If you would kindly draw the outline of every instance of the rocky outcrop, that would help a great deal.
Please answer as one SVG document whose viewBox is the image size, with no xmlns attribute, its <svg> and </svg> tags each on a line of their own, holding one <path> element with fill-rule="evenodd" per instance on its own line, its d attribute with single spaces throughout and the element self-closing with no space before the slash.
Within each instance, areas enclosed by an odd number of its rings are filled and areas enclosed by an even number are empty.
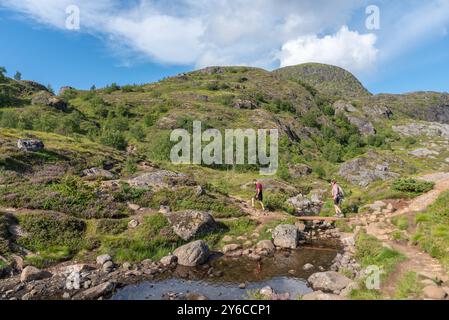
<svg viewBox="0 0 449 320">
<path fill-rule="evenodd" d="M 31 101 L 32 105 L 42 105 L 54 108 L 58 110 L 65 111 L 66 111 L 68 106 L 66 102 L 62 99 L 58 97 L 56 97 L 49 92 L 47 91 L 41 91 L 35 94 L 34 94 Z"/>
<path fill-rule="evenodd" d="M 73 299 L 76 300 L 94 300 L 104 296 L 106 296 L 112 293 L 116 286 L 117 285 L 113 282 L 108 281 L 104 283 L 86 290 L 76 295 Z"/>
<path fill-rule="evenodd" d="M 179 185 L 194 185 L 193 181 L 186 175 L 166 170 L 153 170 L 155 171 L 148 172 L 138 176 L 132 179 L 128 180 L 129 185 L 133 187 L 145 189 L 149 189 L 150 188 L 155 189 L 168 188 L 173 187 Z"/>
<path fill-rule="evenodd" d="M 371 183 L 377 180 L 384 180 L 393 179 L 399 177 L 399 174 L 390 171 L 389 163 L 385 162 L 379 162 L 379 156 L 375 153 L 370 153 L 366 156 L 362 157 L 346 162 L 340 166 L 339 175 L 352 184 L 357 184 L 362 187 L 366 187 Z"/>
<path fill-rule="evenodd" d="M 336 294 L 340 294 L 342 290 L 346 288 L 350 284 L 354 281 L 337 272 L 331 271 L 327 272 L 322 272 L 316 273 L 312 275 L 308 278 L 308 281 L 314 290 L 333 293 Z"/>
<path fill-rule="evenodd" d="M 183 266 L 192 267 L 200 265 L 206 262 L 210 254 L 209 249 L 206 243 L 202 240 L 198 240 L 187 244 L 178 248 L 174 251 L 173 255 L 177 257 L 178 261 L 178 264 Z"/>
<path fill-rule="evenodd" d="M 95 178 L 115 179 L 115 175 L 109 171 L 103 169 L 97 168 L 89 168 L 91 169 L 86 169 L 82 171 L 83 176 L 85 176 Z"/>
<path fill-rule="evenodd" d="M 273 231 L 272 233 L 274 245 L 281 248 L 295 249 L 298 247 L 300 234 L 298 228 L 293 225 L 278 225 Z"/>
<path fill-rule="evenodd" d="M 289 167 L 289 172 L 292 178 L 299 178 L 310 175 L 313 171 L 312 168 L 307 165 L 303 164 L 294 164 Z"/>
<path fill-rule="evenodd" d="M 392 129 L 396 132 L 403 136 L 410 137 L 418 137 L 423 135 L 431 138 L 440 137 L 444 138 L 449 139 L 449 125 L 445 124 L 429 122 L 415 122 L 404 125 L 393 126 Z"/>
<path fill-rule="evenodd" d="M 174 232 L 182 239 L 187 241 L 197 236 L 204 235 L 213 232 L 218 228 L 217 224 L 210 213 L 198 211 L 189 210 L 180 212 L 165 214 Z"/>
<path fill-rule="evenodd" d="M 315 216 L 319 214 L 324 203 L 317 197 L 312 198 L 314 199 L 309 200 L 305 195 L 300 194 L 296 196 L 291 198 L 289 198 L 286 202 L 288 206 L 293 207 L 295 215 L 302 216 Z"/>
<path fill-rule="evenodd" d="M 347 118 L 350 123 L 354 126 L 358 128 L 359 132 L 364 136 L 368 136 L 377 134 L 376 133 L 376 131 L 372 123 L 366 119 L 360 117 L 350 116 L 348 114 Z"/>
<path fill-rule="evenodd" d="M 252 110 L 258 108 L 258 105 L 254 102 L 250 100 L 245 100 L 237 99 L 234 103 L 233 107 L 236 109 L 243 109 Z"/>
<path fill-rule="evenodd" d="M 434 158 L 434 157 L 439 155 L 439 152 L 425 148 L 419 148 L 408 153 L 411 155 L 420 158 Z"/>
<path fill-rule="evenodd" d="M 44 144 L 41 140 L 33 139 L 28 140 L 24 139 L 19 139 L 17 145 L 18 149 L 22 151 L 29 152 L 37 152 L 42 150 L 45 148 Z"/>
</svg>

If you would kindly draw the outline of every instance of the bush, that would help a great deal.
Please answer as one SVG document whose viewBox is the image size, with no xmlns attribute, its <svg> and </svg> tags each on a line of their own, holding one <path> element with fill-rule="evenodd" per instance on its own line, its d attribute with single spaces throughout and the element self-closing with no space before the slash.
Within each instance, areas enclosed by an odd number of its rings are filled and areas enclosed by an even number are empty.
<svg viewBox="0 0 449 320">
<path fill-rule="evenodd" d="M 33 251 L 44 251 L 53 246 L 69 247 L 71 252 L 75 252 L 80 249 L 82 244 L 81 242 L 86 230 L 86 225 L 82 220 L 66 216 L 35 213 L 24 215 L 19 217 L 20 225 L 30 236 L 20 238 L 18 241 L 23 245 Z"/>
<path fill-rule="evenodd" d="M 105 130 L 100 137 L 100 142 L 105 145 L 108 146 L 115 148 L 119 150 L 126 150 L 128 144 L 124 135 L 119 131 Z"/>
<path fill-rule="evenodd" d="M 105 219 L 101 219 L 96 221 L 96 232 L 101 235 L 101 234 L 106 235 L 117 235 L 122 233 L 127 230 L 127 220 Z"/>
<path fill-rule="evenodd" d="M 271 211 L 282 210 L 284 209 L 284 206 L 287 199 L 287 196 L 284 194 L 276 193 L 274 194 L 269 194 L 264 200 L 266 208 Z"/>
<path fill-rule="evenodd" d="M 425 193 L 433 189 L 434 185 L 434 183 L 433 182 L 421 181 L 413 179 L 399 179 L 393 182 L 392 189 L 395 191 L 397 191 L 409 193 L 420 194 Z"/>
</svg>

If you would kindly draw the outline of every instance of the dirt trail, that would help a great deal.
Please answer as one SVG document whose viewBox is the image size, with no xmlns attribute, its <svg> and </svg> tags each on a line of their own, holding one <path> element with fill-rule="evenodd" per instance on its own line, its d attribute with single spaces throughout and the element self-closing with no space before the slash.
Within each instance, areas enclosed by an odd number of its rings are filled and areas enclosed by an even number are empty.
<svg viewBox="0 0 449 320">
<path fill-rule="evenodd" d="M 419 248 L 408 243 L 399 243 L 391 239 L 390 234 L 399 230 L 391 222 L 391 218 L 401 216 L 407 217 L 410 221 L 414 221 L 415 214 L 424 210 L 429 206 L 434 203 L 441 194 L 449 189 L 449 173 L 436 173 L 420 177 L 421 180 L 430 181 L 435 183 L 434 189 L 408 202 L 407 206 L 393 213 L 386 215 L 382 221 L 369 223 L 366 228 L 368 234 L 374 236 L 383 241 L 385 245 L 389 246 L 404 255 L 406 259 L 398 265 L 397 270 L 387 280 L 382 289 L 383 293 L 386 297 L 393 297 L 396 290 L 397 283 L 406 273 L 411 271 L 430 279 L 435 280 L 440 280 L 447 279 L 447 273 L 443 266 L 435 259 L 428 254 L 420 250 Z"/>
</svg>

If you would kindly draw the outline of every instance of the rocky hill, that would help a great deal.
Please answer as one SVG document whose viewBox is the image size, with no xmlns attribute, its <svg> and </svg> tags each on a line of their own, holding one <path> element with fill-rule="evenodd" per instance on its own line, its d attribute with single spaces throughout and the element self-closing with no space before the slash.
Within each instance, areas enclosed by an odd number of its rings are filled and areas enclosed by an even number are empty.
<svg viewBox="0 0 449 320">
<path fill-rule="evenodd" d="M 276 219 L 283 215 L 333 215 L 332 201 L 328 197 L 329 179 L 338 178 L 348 193 L 343 210 L 348 214 L 356 214 L 367 204 L 379 199 L 415 197 L 414 188 L 403 188 L 402 180 L 424 173 L 449 170 L 449 99 L 446 93 L 423 92 L 400 95 L 371 95 L 354 76 L 341 68 L 316 64 L 306 64 L 269 72 L 261 69 L 245 67 L 213 67 L 175 76 L 151 84 L 119 86 L 113 83 L 105 88 L 86 91 L 65 86 L 57 96 L 40 84 L 0 76 L 0 221 L 9 227 L 0 232 L 0 266 L 16 263 L 19 251 L 27 264 L 47 266 L 76 257 L 89 260 L 94 253 L 109 253 L 118 261 L 137 261 L 162 257 L 187 240 L 176 233 L 164 215 L 168 212 L 210 212 L 212 218 L 222 221 L 218 232 L 195 232 L 186 238 L 205 239 L 211 247 L 222 247 L 225 236 L 236 237 L 265 228 L 247 217 L 255 212 L 243 203 L 253 195 L 252 179 L 262 179 L 266 190 L 266 205 Z M 169 139 L 172 129 L 183 128 L 191 131 L 193 120 L 202 121 L 203 129 L 215 128 L 223 132 L 226 128 L 277 128 L 280 132 L 280 167 L 274 177 L 259 177 L 260 164 L 217 166 L 195 165 L 174 165 L 168 160 L 173 143 Z M 266 232 L 261 232 L 258 240 L 269 238 Z M 193 213 L 196 218 L 205 215 Z"/>
<path fill-rule="evenodd" d="M 370 96 L 371 94 L 361 83 L 356 77 L 349 72 L 341 68 L 329 65 L 314 63 L 309 63 L 300 65 L 285 67 L 274 71 L 274 74 L 280 78 L 286 80 L 299 81 L 317 89 L 317 90 L 330 96 L 345 97 L 353 98 Z"/>
</svg>

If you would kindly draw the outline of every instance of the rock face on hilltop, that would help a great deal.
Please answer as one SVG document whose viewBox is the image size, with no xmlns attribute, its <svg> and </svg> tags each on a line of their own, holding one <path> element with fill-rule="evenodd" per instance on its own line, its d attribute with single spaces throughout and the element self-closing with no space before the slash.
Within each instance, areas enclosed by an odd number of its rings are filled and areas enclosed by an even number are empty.
<svg viewBox="0 0 449 320">
<path fill-rule="evenodd" d="M 308 63 L 299 65 L 282 68 L 274 71 L 273 73 L 280 78 L 290 80 L 299 80 L 315 88 L 321 92 L 331 96 L 338 96 L 355 98 L 356 97 L 368 97 L 371 95 L 367 89 L 363 87 L 363 86 L 357 78 L 349 72 L 339 67 L 329 65 L 314 63 Z"/>
</svg>

